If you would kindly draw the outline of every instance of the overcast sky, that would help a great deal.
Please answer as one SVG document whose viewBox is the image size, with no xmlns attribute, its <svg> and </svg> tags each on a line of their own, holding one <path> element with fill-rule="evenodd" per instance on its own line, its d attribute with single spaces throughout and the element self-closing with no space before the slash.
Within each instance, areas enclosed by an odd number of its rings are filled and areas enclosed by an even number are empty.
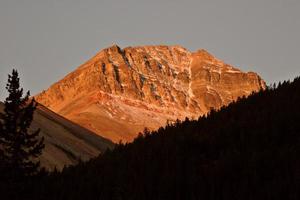
<svg viewBox="0 0 300 200">
<path fill-rule="evenodd" d="M 63 77 L 95 54 L 100 50 L 113 44 L 117 44 L 121 47 L 140 45 L 161 44 L 171 45 L 176 44 L 181 45 L 192 51 L 203 48 L 207 50 L 219 58 L 245 71 L 254 71 L 260 74 L 268 84 L 300 75 L 300 66 L 298 61 L 300 57 L 300 0 L 176 0 L 81 0 L 0 0 L 0 100 L 5 96 L 4 89 L 8 73 L 14 68 L 19 70 L 24 88 L 30 89 L 32 94 L 38 93 Z"/>
</svg>

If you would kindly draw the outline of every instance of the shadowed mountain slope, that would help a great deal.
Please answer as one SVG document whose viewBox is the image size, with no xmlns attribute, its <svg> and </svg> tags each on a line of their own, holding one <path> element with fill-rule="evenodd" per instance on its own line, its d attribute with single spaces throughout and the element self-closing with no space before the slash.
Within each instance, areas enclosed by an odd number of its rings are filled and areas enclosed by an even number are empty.
<svg viewBox="0 0 300 200">
<path fill-rule="evenodd" d="M 45 137 L 45 148 L 41 157 L 41 165 L 46 168 L 51 170 L 55 167 L 60 170 L 65 165 L 72 165 L 77 164 L 80 159 L 84 161 L 97 156 L 108 148 L 112 148 L 113 144 L 110 140 L 103 138 L 88 130 L 60 116 L 41 105 L 39 105 L 34 115 L 34 119 L 30 128 L 34 130 L 41 128 L 40 135 Z M 0 101 L 0 110 L 3 111 L 4 104 Z"/>
<path fill-rule="evenodd" d="M 35 182 L 30 182 L 36 189 L 28 198 L 33 196 L 40 197 L 47 197 L 44 199 L 71 200 L 82 199 L 83 195 L 87 199 L 108 199 L 141 200 L 187 199 L 196 200 L 200 199 L 213 200 L 300 200 L 300 81 L 300 77 L 291 82 L 285 82 L 274 88 L 270 88 L 237 101 L 218 111 L 213 111 L 205 117 L 201 117 L 197 120 L 187 120 L 169 125 L 151 133 L 146 132 L 135 139 L 133 143 L 125 144 L 119 144 L 111 151 L 107 152 L 95 159 L 67 169 L 61 173 L 57 173 Z"/>
</svg>

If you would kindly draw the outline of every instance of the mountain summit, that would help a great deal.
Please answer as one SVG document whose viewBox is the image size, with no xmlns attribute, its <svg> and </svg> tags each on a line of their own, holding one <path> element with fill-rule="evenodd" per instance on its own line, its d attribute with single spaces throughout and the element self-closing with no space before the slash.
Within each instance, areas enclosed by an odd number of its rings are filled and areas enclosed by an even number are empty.
<svg viewBox="0 0 300 200">
<path fill-rule="evenodd" d="M 212 108 L 216 109 L 228 104 L 241 96 L 247 96 L 251 93 L 265 88 L 265 82 L 254 72 L 245 73 L 219 60 L 205 50 L 199 50 L 195 52 L 190 52 L 181 46 L 151 46 L 129 47 L 123 49 L 115 45 L 101 51 L 88 61 L 46 90 L 36 96 L 37 101 L 57 113 L 99 134 L 116 142 L 120 140 L 130 141 L 145 127 L 155 129 L 177 119 L 182 119 L 186 117 L 195 118 L 207 113 Z"/>
</svg>

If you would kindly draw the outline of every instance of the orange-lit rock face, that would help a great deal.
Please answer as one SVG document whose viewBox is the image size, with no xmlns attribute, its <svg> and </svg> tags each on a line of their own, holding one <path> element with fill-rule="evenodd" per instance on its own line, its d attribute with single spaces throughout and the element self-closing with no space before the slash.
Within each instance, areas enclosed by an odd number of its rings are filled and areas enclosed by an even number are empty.
<svg viewBox="0 0 300 200">
<path fill-rule="evenodd" d="M 179 46 L 159 46 L 129 47 L 122 49 L 115 45 L 103 50 L 87 62 L 45 91 L 36 96 L 37 101 L 43 104 L 52 110 L 81 125 L 95 132 L 116 142 L 120 140 L 130 141 L 145 127 L 155 129 L 166 124 L 166 122 L 187 117 L 197 117 L 208 112 L 212 108 L 218 108 L 231 102 L 239 97 L 265 88 L 265 82 L 254 72 L 245 73 L 222 62 L 203 50 L 192 53 Z"/>
</svg>

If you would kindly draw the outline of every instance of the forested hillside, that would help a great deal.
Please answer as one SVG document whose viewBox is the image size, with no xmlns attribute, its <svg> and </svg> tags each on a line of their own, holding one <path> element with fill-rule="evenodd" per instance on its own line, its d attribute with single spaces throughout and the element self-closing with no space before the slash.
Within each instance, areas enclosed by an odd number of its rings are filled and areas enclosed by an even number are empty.
<svg viewBox="0 0 300 200">
<path fill-rule="evenodd" d="M 129 144 L 120 144 L 113 150 L 108 151 L 96 159 L 66 169 L 61 173 L 56 173 L 29 180 L 18 189 L 18 199 L 28 198 L 35 199 L 96 199 L 135 199 L 139 200 L 146 199 L 152 200 L 163 199 L 203 199 L 207 200 L 214 199 L 242 200 L 253 199 L 300 199 L 300 78 L 296 78 L 293 82 L 286 82 L 251 95 L 247 98 L 242 98 L 226 107 L 193 121 L 189 120 L 172 124 L 151 133 L 146 131 Z"/>
</svg>

